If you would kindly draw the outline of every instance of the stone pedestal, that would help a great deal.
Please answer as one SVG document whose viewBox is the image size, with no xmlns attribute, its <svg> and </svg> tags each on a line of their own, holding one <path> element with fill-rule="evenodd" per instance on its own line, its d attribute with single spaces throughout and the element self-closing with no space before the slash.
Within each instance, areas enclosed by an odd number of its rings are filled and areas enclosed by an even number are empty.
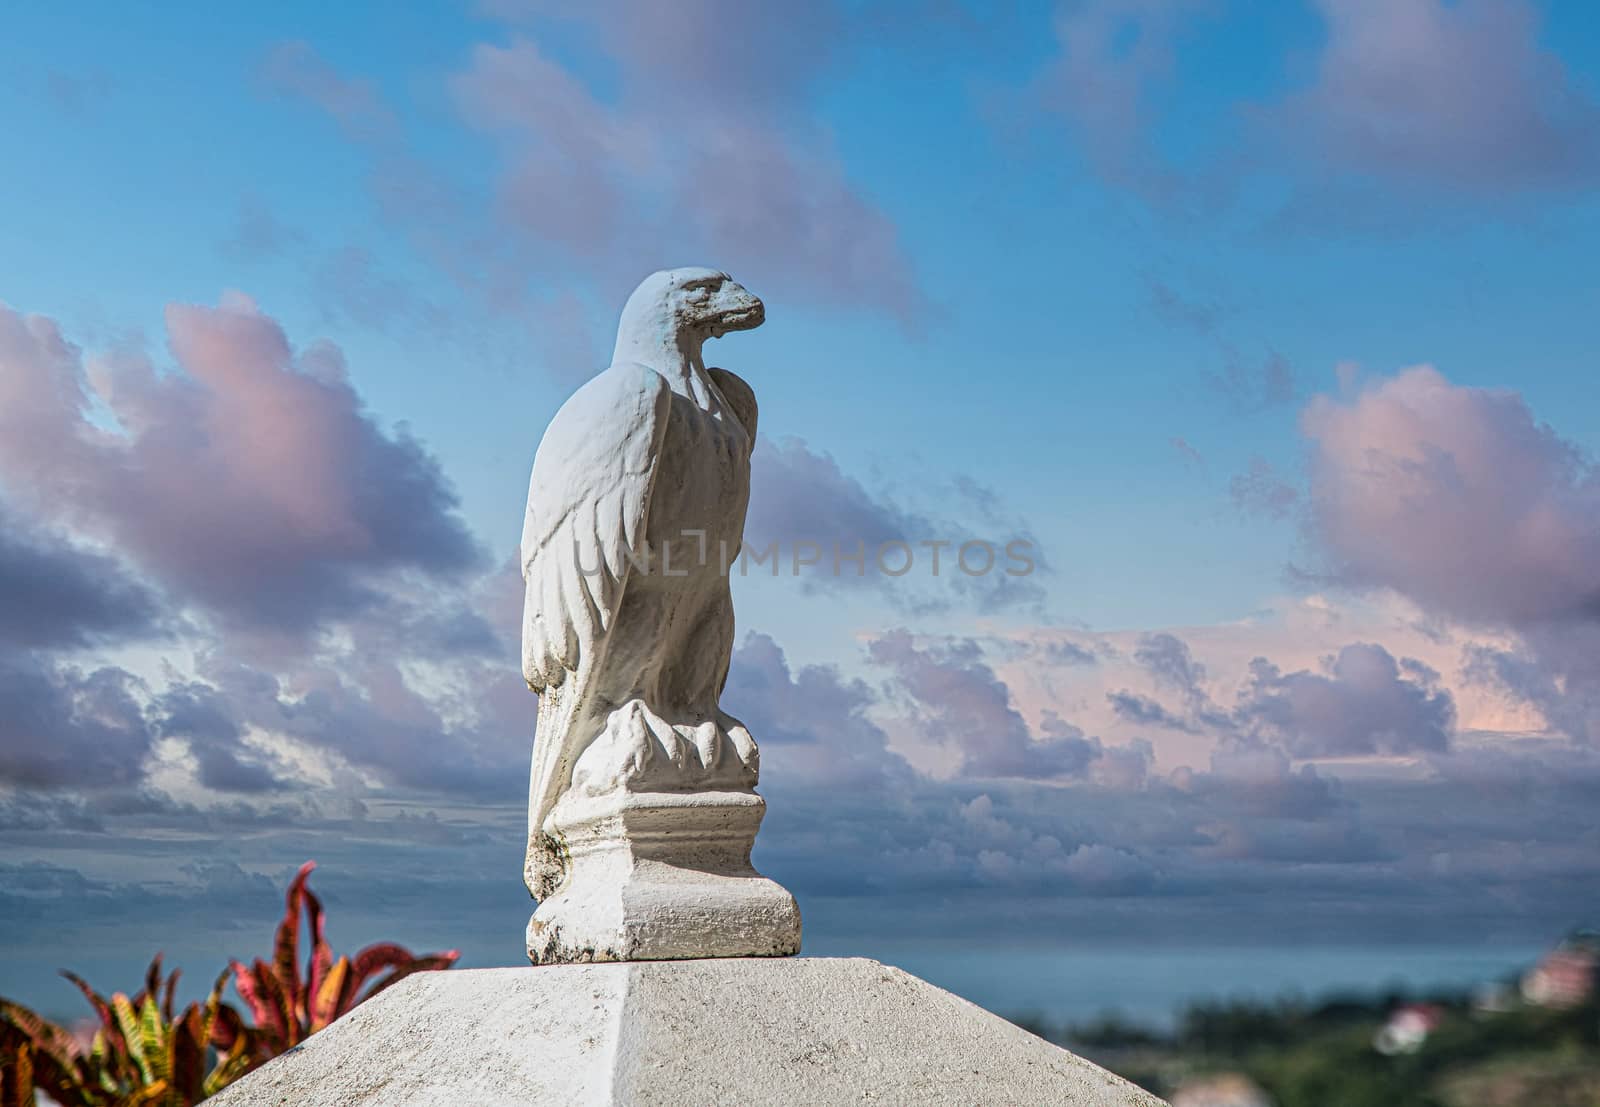
<svg viewBox="0 0 1600 1107">
<path fill-rule="evenodd" d="M 764 800 L 752 792 L 634 793 L 618 791 L 597 798 L 568 793 L 547 823 L 570 860 L 569 880 L 539 906 L 527 925 L 527 952 L 532 964 L 701 958 L 789 956 L 799 951 L 801 926 L 797 904 L 784 888 L 758 874 L 750 863 L 751 848 L 765 812 Z"/>
<path fill-rule="evenodd" d="M 1096 1066 L 898 969 L 861 959 L 770 958 L 623 963 L 421 973 L 403 980 L 212 1099 L 214 1107 L 278 1107 L 282 1105 L 428 1107 L 461 1104 L 476 1107 L 721 1107 L 836 1107 L 878 1104 L 900 1107 L 1162 1107 L 1161 1101 Z"/>
</svg>

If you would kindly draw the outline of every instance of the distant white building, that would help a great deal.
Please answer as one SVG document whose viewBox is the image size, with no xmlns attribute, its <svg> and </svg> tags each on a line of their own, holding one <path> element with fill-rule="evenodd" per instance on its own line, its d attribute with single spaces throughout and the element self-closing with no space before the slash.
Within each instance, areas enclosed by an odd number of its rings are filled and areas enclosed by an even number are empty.
<svg viewBox="0 0 1600 1107">
<path fill-rule="evenodd" d="M 1443 1011 L 1436 1006 L 1423 1004 L 1410 1004 L 1398 1007 L 1374 1036 L 1373 1046 L 1380 1053 L 1390 1056 L 1417 1052 L 1443 1020 Z"/>
<path fill-rule="evenodd" d="M 1520 988 L 1523 998 L 1530 1004 L 1552 1008 L 1568 1008 L 1577 1006 L 1588 1000 L 1595 992 L 1597 974 L 1600 970 L 1600 944 L 1593 935 L 1585 934 L 1564 941 L 1521 978 Z"/>
</svg>

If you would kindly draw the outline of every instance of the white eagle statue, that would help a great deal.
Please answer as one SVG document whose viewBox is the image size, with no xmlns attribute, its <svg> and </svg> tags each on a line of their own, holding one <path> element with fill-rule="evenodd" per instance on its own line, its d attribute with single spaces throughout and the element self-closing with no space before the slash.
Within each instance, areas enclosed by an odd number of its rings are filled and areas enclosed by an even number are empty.
<svg viewBox="0 0 1600 1107">
<path fill-rule="evenodd" d="M 524 879 L 541 902 L 564 886 L 572 861 L 549 819 L 568 793 L 752 791 L 758 774 L 757 750 L 745 727 L 718 707 L 733 646 L 734 618 L 727 568 L 739 554 L 750 488 L 750 459 L 756 436 L 757 408 L 751 387 L 731 372 L 704 366 L 701 346 L 708 339 L 763 323 L 763 302 L 721 271 L 678 267 L 645 278 L 624 306 L 611 366 L 581 387 L 559 410 L 537 447 L 520 550 L 525 585 L 522 666 L 527 685 L 540 696 L 531 778 L 529 837 Z"/>
</svg>

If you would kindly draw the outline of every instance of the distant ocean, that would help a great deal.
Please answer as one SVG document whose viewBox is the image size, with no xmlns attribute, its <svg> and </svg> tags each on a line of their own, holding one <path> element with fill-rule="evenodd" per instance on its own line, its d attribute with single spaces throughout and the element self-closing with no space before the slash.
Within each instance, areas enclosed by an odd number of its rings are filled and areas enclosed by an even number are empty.
<svg viewBox="0 0 1600 1107">
<path fill-rule="evenodd" d="M 1086 1022 L 1108 1012 L 1147 1026 L 1168 1028 L 1188 1002 L 1234 998 L 1271 999 L 1292 995 L 1312 999 L 1339 993 L 1373 996 L 1399 988 L 1414 991 L 1446 987 L 1468 989 L 1477 984 L 1505 979 L 1533 963 L 1546 949 L 1536 945 L 1426 945 L 1322 947 L 1158 947 L 976 950 L 948 945 L 910 943 L 867 949 L 859 945 L 823 948 L 808 941 L 804 954 L 815 956 L 869 956 L 907 970 L 992 1011 L 1006 1015 L 1034 1014 L 1053 1022 Z"/>
</svg>

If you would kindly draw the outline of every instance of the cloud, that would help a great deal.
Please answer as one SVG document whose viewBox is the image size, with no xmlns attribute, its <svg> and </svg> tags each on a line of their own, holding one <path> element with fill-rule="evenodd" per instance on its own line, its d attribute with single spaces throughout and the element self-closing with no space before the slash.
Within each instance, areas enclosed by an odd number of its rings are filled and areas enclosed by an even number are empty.
<svg viewBox="0 0 1600 1107">
<path fill-rule="evenodd" d="M 696 3 L 658 15 L 632 6 L 624 19 L 591 12 L 591 41 L 616 67 L 621 87 L 607 101 L 535 37 L 517 36 L 507 45 L 479 44 L 454 86 L 464 123 L 497 139 L 503 163 L 498 197 L 504 222 L 543 249 L 602 276 L 610 290 L 624 293 L 640 257 L 712 258 L 764 293 L 838 306 L 883 309 L 910 323 L 925 313 L 925 303 L 892 221 L 847 178 L 825 141 L 797 109 L 830 41 L 817 19 L 793 20 L 780 10 Z M 727 26 L 740 27 L 738 59 L 719 49 L 703 70 L 690 63 L 725 39 Z"/>
<path fill-rule="evenodd" d="M 571 20 L 583 25 L 622 64 L 637 71 L 673 107 L 695 110 L 713 97 L 785 115 L 806 95 L 848 32 L 848 12 L 833 0 L 824 0 L 801 14 L 777 9 L 753 8 L 736 0 L 687 0 L 668 9 L 627 0 L 601 0 L 578 9 L 548 0 L 489 0 L 482 6 L 489 15 L 512 22 Z M 727 36 L 736 27 L 741 50 L 728 51 Z"/>
<path fill-rule="evenodd" d="M 1315 533 L 1331 579 L 1350 586 L 1388 587 L 1413 598 L 1427 610 L 1462 620 L 1521 625 L 1546 620 L 1593 618 L 1600 600 L 1600 478 L 1580 450 L 1536 419 L 1515 392 L 1452 385 L 1434 368 L 1420 365 L 1367 388 L 1348 402 L 1320 396 L 1307 407 L 1301 424 L 1312 445 L 1310 503 Z"/>
<path fill-rule="evenodd" d="M 1039 780 L 1083 775 L 1099 754 L 1100 744 L 1069 724 L 1061 723 L 1053 735 L 1035 735 L 1011 702 L 1008 688 L 982 659 L 978 645 L 971 640 L 957 640 L 947 644 L 920 646 L 906 630 L 896 630 L 871 640 L 868 650 L 870 660 L 892 672 L 894 685 L 910 709 L 910 724 L 926 739 L 959 750 L 961 774 L 974 777 L 1016 777 Z"/>
<path fill-rule="evenodd" d="M 40 532 L 0 499 L 0 595 L 5 601 L 4 619 L 0 619 L 0 647 L 53 650 L 150 637 L 159 633 L 165 620 L 159 597 L 112 557 L 77 546 L 61 536 Z"/>
<path fill-rule="evenodd" d="M 1246 471 L 1232 477 L 1229 484 L 1229 497 L 1240 514 L 1274 520 L 1281 520 L 1289 516 L 1300 500 L 1300 490 L 1281 479 L 1272 465 L 1262 457 L 1252 457 Z"/>
<path fill-rule="evenodd" d="M 270 761 L 244 746 L 244 730 L 234 718 L 232 705 L 213 687 L 199 682 L 173 684 L 158 697 L 153 713 L 160 736 L 186 739 L 189 754 L 197 760 L 197 781 L 206 788 L 221 792 L 260 793 L 282 788 L 287 782 L 279 777 Z"/>
<path fill-rule="evenodd" d="M 1178 455 L 1187 469 L 1205 470 L 1205 461 L 1201 452 L 1185 438 L 1180 436 L 1169 437 L 1168 443 Z"/>
<path fill-rule="evenodd" d="M 159 373 L 146 358 L 126 353 L 94 364 L 92 390 L 79 353 L 49 320 L 0 309 L 0 477 L 37 513 L 94 534 L 115 546 L 182 600 L 194 603 L 236 629 L 295 635 L 377 604 L 381 583 L 398 573 L 447 580 L 479 565 L 481 553 L 455 512 L 456 498 L 432 457 L 403 430 L 386 433 L 367 412 L 347 380 L 341 352 L 327 343 L 294 352 L 280 326 L 237 295 L 215 309 L 174 303 L 167 310 L 168 338 L 180 373 Z M 117 424 L 110 430 L 94 414 L 102 402 Z"/>
<path fill-rule="evenodd" d="M 1470 684 L 1535 708 L 1546 728 L 1584 743 L 1600 740 L 1600 515 L 1600 473 L 1583 450 L 1537 419 L 1516 392 L 1454 385 L 1434 368 L 1422 365 L 1371 385 L 1344 401 L 1319 396 L 1306 410 L 1302 426 L 1312 445 L 1310 501 L 1313 537 L 1326 579 L 1351 587 L 1394 589 L 1436 618 L 1511 632 L 1512 641 L 1469 644 L 1462 669 Z"/>
<path fill-rule="evenodd" d="M 839 540 L 851 551 L 859 540 L 870 550 L 887 542 L 912 542 L 933 534 L 936 528 L 928 519 L 906 510 L 869 490 L 856 478 L 846 473 L 831 455 L 813 450 L 804 439 L 789 436 L 777 441 L 761 435 L 752 459 L 752 494 L 746 529 L 751 543 L 809 541 L 822 543 Z"/>
<path fill-rule="evenodd" d="M 1536 0 L 1312 0 L 1326 33 L 1305 61 L 1292 54 L 1285 60 L 1286 84 L 1258 100 L 1215 107 L 1204 97 L 1179 97 L 1204 74 L 1184 72 L 1179 46 L 1198 25 L 1228 6 L 1203 0 L 1062 0 L 1054 17 L 1058 49 L 1031 81 L 1035 99 L 1046 111 L 1065 118 L 1092 167 L 1118 190 L 1135 194 L 1164 213 L 1187 218 L 1264 217 L 1268 227 L 1325 234 L 1331 229 L 1396 232 L 1462 207 L 1522 196 L 1581 195 L 1600 175 L 1600 105 L 1546 45 Z M 1214 335 L 1216 314 L 1156 283 L 1152 305 L 1169 323 Z M 1229 374 L 1260 375 L 1232 357 Z"/>
<path fill-rule="evenodd" d="M 803 574 L 805 588 L 846 591 L 874 587 L 901 610 L 926 613 L 949 607 L 952 594 L 974 603 L 983 612 L 1041 605 L 1045 594 L 1034 573 L 1049 573 L 1049 565 L 1025 521 L 1007 516 L 995 492 L 959 476 L 941 500 L 942 507 L 976 517 L 971 522 L 928 514 L 905 507 L 845 472 L 831 455 L 813 450 L 804 440 L 792 436 L 776 441 L 761 435 L 752 459 L 752 490 L 744 544 L 749 557 L 763 556 L 770 545 L 778 547 L 778 574 L 793 574 L 800 545 L 808 544 L 820 550 L 817 564 Z M 763 571 L 752 562 L 748 572 Z M 863 553 L 861 563 L 849 559 Z"/>
<path fill-rule="evenodd" d="M 259 261 L 279 256 L 291 247 L 302 244 L 306 237 L 304 233 L 283 223 L 259 197 L 247 196 L 240 201 L 232 231 L 219 245 L 219 251 L 228 258 L 243 261 Z"/>
<path fill-rule="evenodd" d="M 1328 34 L 1311 85 L 1273 108 L 1268 117 L 1285 142 L 1305 157 L 1339 171 L 1428 185 L 1444 184 L 1487 194 L 1529 188 L 1576 187 L 1593 181 L 1600 166 L 1600 107 L 1578 90 L 1555 55 L 1541 46 L 1538 9 L 1525 0 L 1316 0 Z"/>
<path fill-rule="evenodd" d="M 1202 704 L 1209 699 L 1204 689 L 1206 677 L 1205 667 L 1195 659 L 1187 644 L 1175 635 L 1163 631 L 1142 636 L 1133 653 L 1134 660 L 1151 673 L 1159 684 L 1181 692 L 1188 701 Z"/>
<path fill-rule="evenodd" d="M 1126 690 L 1107 692 L 1107 699 L 1116 715 L 1124 721 L 1141 726 L 1153 726 L 1190 732 L 1195 728 L 1188 720 L 1170 711 L 1153 698 Z"/>
<path fill-rule="evenodd" d="M 1451 694 L 1438 686 L 1438 674 L 1409 659 L 1398 662 L 1383 647 L 1371 644 L 1349 644 L 1327 662 L 1324 673 L 1302 671 L 1286 674 L 1264 659 L 1254 661 L 1236 714 L 1244 723 L 1276 738 L 1296 757 L 1331 757 L 1378 753 L 1396 754 L 1448 750 L 1455 723 L 1455 710 Z"/>
<path fill-rule="evenodd" d="M 1469 679 L 1503 692 L 1537 709 L 1550 729 L 1580 742 L 1600 743 L 1600 622 L 1590 621 L 1535 624 L 1522 628 L 1519 642 L 1511 648 L 1481 645 L 1468 649 L 1464 670 Z"/>
<path fill-rule="evenodd" d="M 1298 386 L 1293 368 L 1285 357 L 1275 351 L 1270 352 L 1258 362 L 1248 358 L 1231 343 L 1219 338 L 1217 343 L 1224 357 L 1225 364 L 1221 372 L 1207 375 L 1206 379 L 1211 388 L 1224 398 L 1234 412 L 1243 416 L 1291 406 L 1299 396 Z"/>
<path fill-rule="evenodd" d="M 102 789 L 128 785 L 141 779 L 153 738 L 145 719 L 136 678 L 113 666 L 88 671 L 70 666 L 53 666 L 30 653 L 0 654 L 0 784 L 32 789 Z"/>
<path fill-rule="evenodd" d="M 1176 44 L 1189 23 L 1215 9 L 1210 0 L 1089 0 L 1059 4 L 1054 22 L 1059 51 L 1035 82 L 1046 105 L 1066 116 L 1100 172 L 1115 182 L 1158 196 L 1169 196 L 1176 185 L 1175 175 L 1147 144 L 1153 120 L 1152 93 L 1173 76 Z"/>
<path fill-rule="evenodd" d="M 315 104 L 335 120 L 354 138 L 369 139 L 386 135 L 398 124 L 374 85 L 367 81 L 345 77 L 303 40 L 279 43 L 269 50 L 260 65 L 259 76 L 267 86 L 284 95 L 302 98 Z"/>
<path fill-rule="evenodd" d="M 768 635 L 751 632 L 734 652 L 722 701 L 724 708 L 742 718 L 761 748 L 765 784 L 781 793 L 804 787 L 870 789 L 877 792 L 889 785 L 908 785 L 913 772 L 903 758 L 889 750 L 887 736 L 869 715 L 878 698 L 863 680 L 846 678 L 833 666 L 808 665 L 792 670 L 781 647 Z"/>
</svg>

